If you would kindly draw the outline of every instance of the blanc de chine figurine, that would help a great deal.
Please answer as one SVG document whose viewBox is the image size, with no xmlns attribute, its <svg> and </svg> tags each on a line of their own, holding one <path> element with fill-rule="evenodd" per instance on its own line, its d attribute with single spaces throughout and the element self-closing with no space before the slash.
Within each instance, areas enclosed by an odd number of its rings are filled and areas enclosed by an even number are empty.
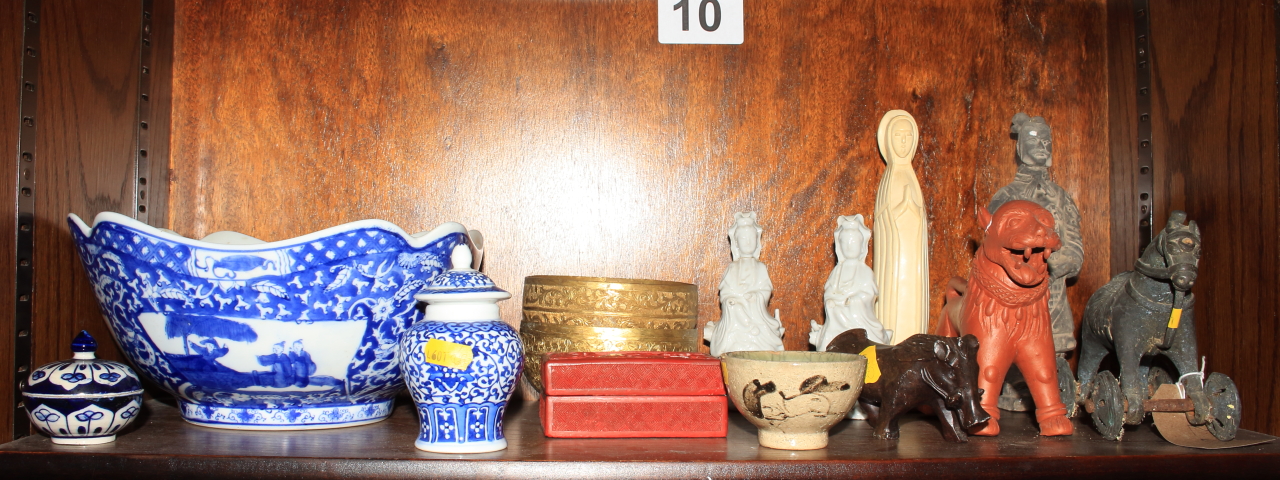
<svg viewBox="0 0 1280 480">
<path fill-rule="evenodd" d="M 784 329 L 776 312 L 771 316 L 767 310 L 772 291 L 772 285 L 766 267 L 758 258 L 761 251 L 761 228 L 756 221 L 756 212 L 736 213 L 728 232 L 730 241 L 732 261 L 726 270 L 720 286 L 721 321 L 717 322 L 708 322 L 704 329 L 705 338 L 709 339 L 711 355 L 715 356 L 734 351 L 784 351 L 782 340 Z"/>
<path fill-rule="evenodd" d="M 976 252 L 967 283 L 958 278 L 951 280 L 943 318 L 939 323 L 939 334 L 947 336 L 972 333 L 980 343 L 977 360 L 980 368 L 979 387 L 985 391 L 981 404 L 991 418 L 985 426 L 972 433 L 991 437 L 999 433 L 998 393 L 1012 364 L 1023 372 L 1034 402 L 1041 436 L 1070 435 L 1074 431 L 1059 391 L 1058 372 L 1048 309 L 1048 257 L 1062 244 L 1054 230 L 1054 220 L 1049 211 L 1030 201 L 1014 200 L 1005 203 L 992 214 L 980 208 L 978 223 L 985 226 L 986 236 Z M 952 317 L 958 310 L 959 318 Z"/>
<path fill-rule="evenodd" d="M 877 193 L 874 214 L 874 269 L 880 293 L 875 312 L 878 320 L 892 332 L 892 339 L 895 343 L 912 335 L 926 332 L 929 322 L 929 281 L 927 216 L 919 182 L 912 167 L 912 162 L 918 146 L 919 130 L 913 117 L 905 111 L 895 109 L 885 114 L 880 123 L 877 136 L 880 152 L 887 165 Z"/>
<path fill-rule="evenodd" d="M 1076 348 L 1073 315 L 1065 292 L 1067 280 L 1079 274 L 1084 260 L 1079 211 L 1068 192 L 1049 178 L 1048 168 L 1052 166 L 1052 130 L 1043 117 L 1034 117 L 1020 112 L 1012 118 L 1011 135 L 1016 138 L 1016 149 L 1019 165 L 1013 181 L 995 193 L 987 208 L 993 212 L 1006 202 L 1012 200 L 1027 200 L 1036 203 L 1050 211 L 1054 218 L 1056 232 L 1062 241 L 1062 247 L 1049 257 L 1049 308 L 1053 329 L 1055 350 L 1060 356 Z M 1021 375 L 1015 370 L 1011 371 L 999 404 L 1002 409 L 1022 411 L 1027 410 L 1028 400 L 1023 391 Z"/>
<path fill-rule="evenodd" d="M 872 231 L 865 225 L 862 214 L 837 217 L 837 228 L 834 235 L 837 262 L 825 285 L 823 298 L 825 323 L 819 324 L 812 320 L 809 341 L 820 351 L 825 351 L 831 340 L 845 331 L 856 329 L 864 329 L 869 340 L 878 343 L 888 343 L 892 333 L 885 330 L 876 319 L 874 308 L 877 292 L 873 270 L 866 264 L 867 246 Z"/>
</svg>

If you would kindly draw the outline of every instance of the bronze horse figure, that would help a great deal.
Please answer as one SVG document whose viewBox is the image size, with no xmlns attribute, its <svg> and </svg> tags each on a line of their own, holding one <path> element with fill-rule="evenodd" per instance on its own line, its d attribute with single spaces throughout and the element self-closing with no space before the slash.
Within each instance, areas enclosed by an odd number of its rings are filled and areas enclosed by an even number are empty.
<svg viewBox="0 0 1280 480">
<path fill-rule="evenodd" d="M 1162 354 L 1170 360 L 1194 405 L 1194 414 L 1187 417 L 1193 425 L 1204 425 L 1211 406 L 1205 393 L 1204 380 L 1198 360 L 1194 318 L 1194 296 L 1190 291 L 1195 282 L 1201 250 L 1201 234 L 1195 222 L 1186 223 L 1186 213 L 1176 210 L 1171 215 L 1164 229 L 1145 250 L 1132 271 L 1120 273 L 1091 297 L 1084 312 L 1082 331 L 1082 350 L 1078 368 L 1081 396 L 1089 395 L 1103 384 L 1095 385 L 1100 363 L 1108 353 L 1114 353 L 1120 370 L 1119 382 L 1124 401 L 1123 422 L 1129 425 L 1140 424 L 1145 417 L 1144 405 L 1148 392 L 1148 378 L 1154 357 Z"/>
</svg>

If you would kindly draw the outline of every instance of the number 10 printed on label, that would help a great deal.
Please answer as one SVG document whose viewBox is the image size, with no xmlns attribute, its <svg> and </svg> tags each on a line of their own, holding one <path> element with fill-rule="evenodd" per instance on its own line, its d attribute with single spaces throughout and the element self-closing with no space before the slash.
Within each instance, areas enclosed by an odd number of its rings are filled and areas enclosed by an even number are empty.
<svg viewBox="0 0 1280 480">
<path fill-rule="evenodd" d="M 667 44 L 742 44 L 744 35 L 743 22 L 743 0 L 657 0 L 658 8 L 658 34 L 660 43 Z"/>
</svg>

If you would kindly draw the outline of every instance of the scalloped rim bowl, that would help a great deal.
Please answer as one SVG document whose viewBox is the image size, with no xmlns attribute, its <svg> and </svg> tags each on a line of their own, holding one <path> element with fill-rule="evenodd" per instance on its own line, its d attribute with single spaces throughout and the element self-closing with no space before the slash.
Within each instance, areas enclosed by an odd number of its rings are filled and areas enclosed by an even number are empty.
<svg viewBox="0 0 1280 480">
<path fill-rule="evenodd" d="M 265 242 L 234 232 L 219 232 L 196 241 L 114 212 L 97 214 L 91 228 L 73 213 L 67 216 L 83 264 L 114 338 L 139 373 L 176 396 L 184 418 L 197 425 L 236 429 L 308 429 L 341 427 L 377 422 L 390 414 L 393 398 L 403 384 L 395 347 L 406 328 L 423 317 L 412 296 L 432 277 L 449 268 L 452 248 L 466 242 L 466 227 L 450 221 L 426 233 L 410 235 L 396 225 L 380 220 L 359 220 L 283 241 Z"/>
</svg>

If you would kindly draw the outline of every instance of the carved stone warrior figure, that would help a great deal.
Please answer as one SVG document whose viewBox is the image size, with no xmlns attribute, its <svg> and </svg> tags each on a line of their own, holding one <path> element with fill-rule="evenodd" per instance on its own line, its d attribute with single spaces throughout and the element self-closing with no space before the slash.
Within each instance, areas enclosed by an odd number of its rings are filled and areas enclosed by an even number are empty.
<svg viewBox="0 0 1280 480">
<path fill-rule="evenodd" d="M 877 136 L 880 152 L 887 165 L 878 190 L 874 213 L 874 269 L 880 294 L 875 313 L 885 329 L 892 331 L 892 342 L 896 343 L 913 335 L 926 332 L 929 322 L 929 285 L 927 216 L 920 186 L 911 164 L 918 146 L 919 130 L 913 117 L 904 110 L 892 110 L 882 117 Z"/>
<path fill-rule="evenodd" d="M 735 213 L 735 219 L 729 230 L 732 261 L 726 271 L 720 286 L 721 320 L 717 322 L 708 322 L 704 329 L 704 335 L 710 343 L 710 354 L 715 356 L 734 351 L 784 351 L 782 340 L 784 329 L 776 313 L 771 317 L 766 308 L 772 294 L 772 285 L 765 265 L 758 260 L 761 249 L 760 235 L 763 229 L 756 223 L 757 213 Z"/>
<path fill-rule="evenodd" d="M 1027 200 L 1039 204 L 1053 215 L 1056 227 L 1055 231 L 1062 241 L 1062 248 L 1054 252 L 1048 260 L 1050 276 L 1049 293 L 1049 306 L 1054 336 L 1055 351 L 1061 353 L 1076 349 L 1073 315 L 1065 292 L 1067 280 L 1079 274 L 1083 261 L 1082 237 L 1080 231 L 1080 214 L 1073 200 L 1064 189 L 1049 178 L 1048 169 L 1052 163 L 1051 129 L 1043 117 L 1033 117 L 1021 112 L 1013 116 L 1011 133 L 1017 140 L 1016 150 L 1020 163 L 1013 181 L 996 192 L 988 206 L 988 211 L 993 212 L 1009 200 Z"/>
</svg>

